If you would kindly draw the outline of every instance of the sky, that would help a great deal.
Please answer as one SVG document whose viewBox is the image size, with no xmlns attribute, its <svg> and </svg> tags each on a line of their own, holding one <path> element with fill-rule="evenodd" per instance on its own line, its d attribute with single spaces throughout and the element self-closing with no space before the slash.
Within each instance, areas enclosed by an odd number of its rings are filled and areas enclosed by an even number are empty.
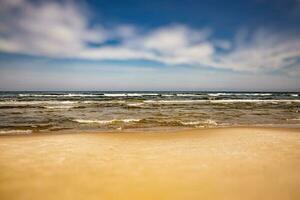
<svg viewBox="0 0 300 200">
<path fill-rule="evenodd" d="M 300 0 L 188 0 L 80 0 L 0 0 L 0 90 L 137 90 L 181 90 L 242 91 L 300 91 Z"/>
</svg>

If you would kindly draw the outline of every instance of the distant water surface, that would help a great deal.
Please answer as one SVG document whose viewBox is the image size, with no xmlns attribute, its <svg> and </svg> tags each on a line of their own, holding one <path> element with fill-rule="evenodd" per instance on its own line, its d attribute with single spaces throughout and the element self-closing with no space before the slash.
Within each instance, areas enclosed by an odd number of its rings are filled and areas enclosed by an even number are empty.
<svg viewBox="0 0 300 200">
<path fill-rule="evenodd" d="M 246 126 L 281 126 L 300 127 L 300 93 L 258 92 L 0 92 L 0 135 L 39 133 L 62 130 L 95 130 L 103 131 L 131 129 L 141 129 L 150 130 L 156 128 L 194 128 L 217 127 Z"/>
</svg>

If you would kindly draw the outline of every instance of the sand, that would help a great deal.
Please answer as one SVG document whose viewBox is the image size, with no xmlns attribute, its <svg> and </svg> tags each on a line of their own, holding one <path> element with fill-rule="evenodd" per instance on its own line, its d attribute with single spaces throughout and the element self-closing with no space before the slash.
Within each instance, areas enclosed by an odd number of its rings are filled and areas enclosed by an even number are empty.
<svg viewBox="0 0 300 200">
<path fill-rule="evenodd" d="M 26 199 L 30 200 L 41 199 L 165 199 L 207 199 L 244 199 L 269 199 L 275 200 L 300 199 L 300 129 L 239 128 L 222 128 L 216 129 L 146 133 L 105 133 L 89 134 L 85 133 L 20 136 L 10 136 L 0 137 L 0 200 Z"/>
</svg>

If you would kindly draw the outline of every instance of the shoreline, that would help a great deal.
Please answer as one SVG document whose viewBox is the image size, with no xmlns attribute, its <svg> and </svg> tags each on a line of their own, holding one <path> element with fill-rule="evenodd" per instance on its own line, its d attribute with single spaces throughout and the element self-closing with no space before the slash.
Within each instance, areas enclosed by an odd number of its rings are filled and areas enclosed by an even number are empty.
<svg viewBox="0 0 300 200">
<path fill-rule="evenodd" d="M 108 132 L 88 133 L 84 132 L 71 134 L 40 134 L 5 136 L 0 136 L 0 199 L 152 199 L 300 199 L 300 193 L 298 188 L 300 184 L 300 129 L 294 128 L 247 128 L 214 128 L 191 130 L 151 132 Z"/>
<path fill-rule="evenodd" d="M 213 130 L 248 129 L 279 130 L 287 130 L 291 131 L 294 130 L 300 132 L 300 124 L 280 124 L 278 125 L 272 125 L 268 126 L 264 125 L 241 125 L 231 126 L 199 127 L 166 127 L 144 128 L 137 128 L 115 129 L 110 129 L 104 130 L 92 129 L 88 130 L 72 129 L 59 130 L 49 131 L 50 130 L 44 131 L 34 131 L 26 133 L 15 133 L 11 132 L 10 134 L 0 134 L 0 138 L 8 137 L 37 136 L 42 135 L 49 136 L 53 135 L 76 134 L 142 134 L 162 134 L 169 133 L 174 134 L 172 133 L 189 132 L 203 132 Z M 26 131 L 28 130 L 23 130 Z"/>
</svg>

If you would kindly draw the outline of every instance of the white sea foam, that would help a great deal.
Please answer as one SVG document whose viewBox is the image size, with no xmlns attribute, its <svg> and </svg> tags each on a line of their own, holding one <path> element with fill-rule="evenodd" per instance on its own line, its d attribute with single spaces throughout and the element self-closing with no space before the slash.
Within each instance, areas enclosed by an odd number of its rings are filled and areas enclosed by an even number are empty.
<svg viewBox="0 0 300 200">
<path fill-rule="evenodd" d="M 105 124 L 109 124 L 113 122 L 113 120 L 92 120 L 78 119 L 74 119 L 73 121 L 80 123 L 88 124 L 92 123 Z"/>
<path fill-rule="evenodd" d="M 67 94 L 18 94 L 18 96 L 23 97 L 94 97 L 101 96 L 103 95 L 95 94 L 80 94 L 74 93 L 71 93 Z"/>
<path fill-rule="evenodd" d="M 162 94 L 162 96 L 167 97 L 175 96 L 172 94 Z"/>
<path fill-rule="evenodd" d="M 269 93 L 241 93 L 236 95 L 241 95 L 254 96 L 270 96 L 273 94 Z"/>
<path fill-rule="evenodd" d="M 89 94 L 74 94 L 70 93 L 65 95 L 61 95 L 59 96 L 64 96 L 67 97 L 65 96 L 70 97 L 96 97 L 101 96 L 103 95 Z"/>
<path fill-rule="evenodd" d="M 144 103 L 157 104 L 178 104 L 195 103 L 282 103 L 286 102 L 287 103 L 300 102 L 300 100 L 270 100 L 252 99 L 226 99 L 222 100 L 148 100 L 144 101 Z"/>
<path fill-rule="evenodd" d="M 141 103 L 160 104 L 171 104 L 202 103 L 237 103 L 241 102 L 248 103 L 294 103 L 300 102 L 300 99 L 246 99 L 235 99 L 207 100 L 203 100 L 200 99 L 196 100 L 146 100 Z M 125 101 L 0 101 L 0 106 L 9 105 L 32 105 L 53 106 L 59 107 L 61 106 L 66 108 L 67 106 L 65 105 L 69 105 L 69 106 L 81 103 L 88 104 L 104 104 L 108 103 L 123 104 L 128 102 Z M 128 105 L 131 106 L 139 106 L 142 104 L 140 103 L 128 103 Z"/>
<path fill-rule="evenodd" d="M 65 104 L 75 104 L 79 102 L 71 101 L 2 101 L 1 103 L 0 101 L 0 105 L 51 105 L 56 104 L 60 105 Z"/>
<path fill-rule="evenodd" d="M 112 97 L 124 97 L 127 95 L 124 93 L 116 94 L 110 93 L 106 93 L 102 95 L 105 95 L 103 96 Z"/>
<path fill-rule="evenodd" d="M 183 125 L 198 125 L 204 122 L 198 121 L 184 122 L 181 121 L 180 123 Z"/>
<path fill-rule="evenodd" d="M 49 95 L 45 94 L 41 95 L 43 94 L 18 94 L 18 96 L 23 97 L 55 97 L 59 95 L 54 95 L 48 94 Z"/>
<path fill-rule="evenodd" d="M 180 104 L 191 103 L 204 102 L 208 102 L 208 100 L 145 100 L 144 103 L 157 104 Z"/>
<path fill-rule="evenodd" d="M 280 99 L 273 100 L 269 99 L 227 99 L 225 100 L 210 100 L 211 103 L 237 103 L 241 102 L 242 104 L 242 102 L 247 103 L 287 103 L 300 102 L 300 100 L 296 100 Z"/>
<path fill-rule="evenodd" d="M 210 93 L 207 95 L 212 96 L 218 96 L 231 95 L 228 93 Z"/>
<path fill-rule="evenodd" d="M 194 97 L 199 96 L 201 95 L 193 94 L 177 94 L 177 96 L 188 97 Z"/>
<path fill-rule="evenodd" d="M 297 94 L 291 94 L 291 96 L 296 97 L 300 96 Z"/>
<path fill-rule="evenodd" d="M 128 103 L 127 105 L 131 107 L 138 107 L 144 105 L 144 103 Z"/>
<path fill-rule="evenodd" d="M 74 119 L 73 121 L 80 123 L 88 124 L 92 123 L 103 124 L 110 124 L 116 122 L 121 122 L 125 123 L 136 122 L 140 121 L 140 119 L 120 119 L 104 120 L 94 120 L 78 119 Z"/>
<path fill-rule="evenodd" d="M 106 93 L 102 95 L 105 95 L 103 96 L 112 97 L 125 97 L 127 96 L 132 97 L 147 96 L 157 96 L 160 94 L 156 93 Z"/>
<path fill-rule="evenodd" d="M 208 119 L 204 121 L 204 124 L 215 126 L 218 125 L 216 121 L 209 119 Z"/>
<path fill-rule="evenodd" d="M 32 130 L 4 130 L 6 131 L 2 130 L 4 131 L 0 131 L 0 135 L 16 134 L 28 134 L 32 133 Z"/>
<path fill-rule="evenodd" d="M 138 122 L 142 119 L 124 119 L 120 120 L 115 120 L 118 121 L 122 121 L 126 123 L 133 122 Z"/>
<path fill-rule="evenodd" d="M 181 124 L 184 125 L 195 125 L 193 126 L 197 125 L 203 125 L 200 127 L 209 126 L 216 126 L 217 124 L 214 120 L 208 119 L 204 121 L 196 121 L 184 122 L 180 121 Z M 198 127 L 200 126 L 196 126 Z"/>
<path fill-rule="evenodd" d="M 160 94 L 154 93 L 129 93 L 125 95 L 129 96 L 157 96 Z"/>
<path fill-rule="evenodd" d="M 270 96 L 273 94 L 269 93 L 210 93 L 207 95 L 212 96 Z"/>
<path fill-rule="evenodd" d="M 90 104 L 122 104 L 127 102 L 125 101 L 83 101 L 79 103 Z"/>
<path fill-rule="evenodd" d="M 287 121 L 300 121 L 300 118 L 294 118 L 292 119 L 287 119 Z"/>
<path fill-rule="evenodd" d="M 44 108 L 51 109 L 69 109 L 74 107 L 75 106 L 67 105 L 57 105 L 53 106 L 44 106 Z"/>
</svg>

